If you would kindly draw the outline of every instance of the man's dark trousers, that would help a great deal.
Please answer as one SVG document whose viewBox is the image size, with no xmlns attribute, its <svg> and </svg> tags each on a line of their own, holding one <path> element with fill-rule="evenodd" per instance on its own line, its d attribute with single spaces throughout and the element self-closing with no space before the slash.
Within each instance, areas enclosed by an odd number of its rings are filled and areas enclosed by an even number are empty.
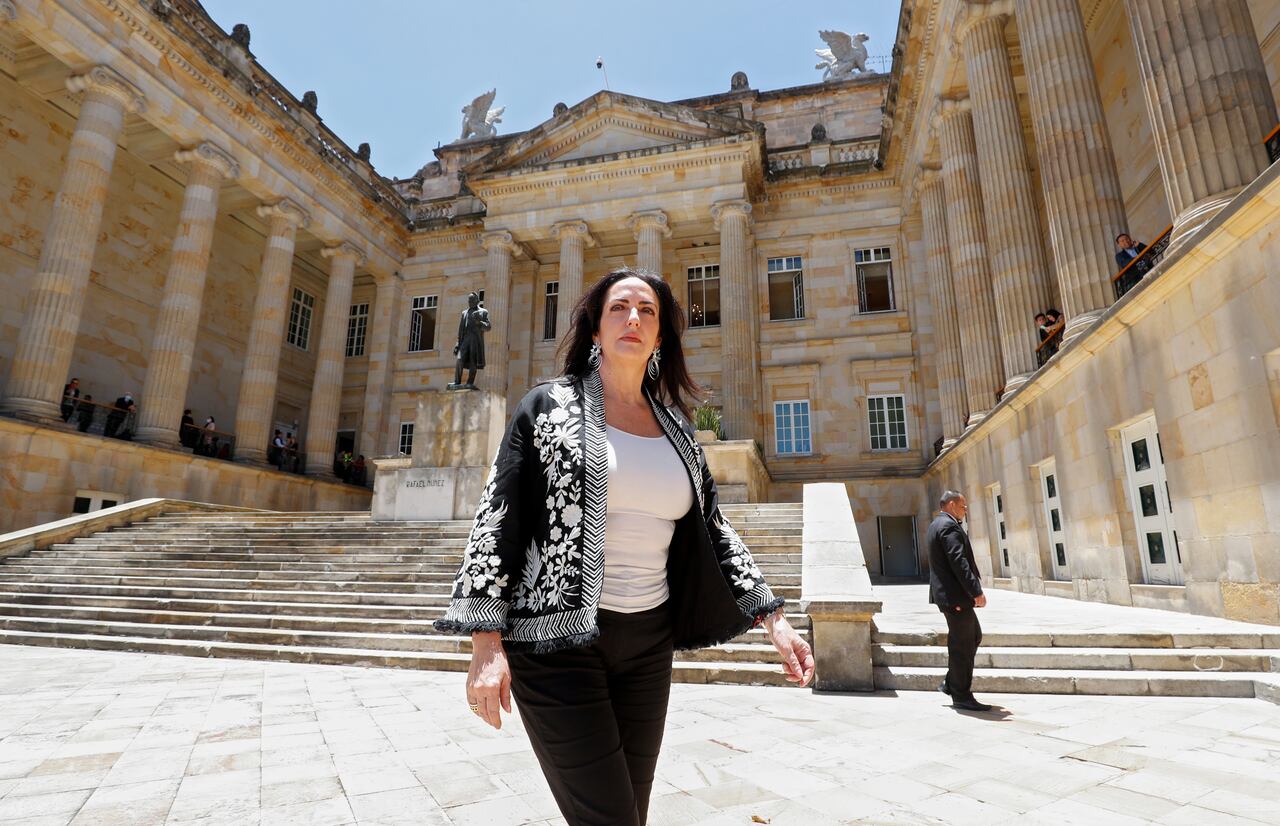
<svg viewBox="0 0 1280 826">
<path fill-rule="evenodd" d="M 982 632 L 975 608 L 963 606 L 953 606 L 943 610 L 948 626 L 948 671 L 945 681 L 951 696 L 957 699 L 972 699 L 972 685 L 975 655 L 982 638 Z"/>
</svg>

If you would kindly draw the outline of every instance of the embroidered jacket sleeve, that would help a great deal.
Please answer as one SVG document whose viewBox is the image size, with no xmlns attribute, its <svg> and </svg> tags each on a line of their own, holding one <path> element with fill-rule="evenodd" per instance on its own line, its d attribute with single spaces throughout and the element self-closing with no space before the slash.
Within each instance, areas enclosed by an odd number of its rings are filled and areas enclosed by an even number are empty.
<svg viewBox="0 0 1280 826">
<path fill-rule="evenodd" d="M 509 423 L 482 492 L 460 569 L 455 579 L 451 602 L 443 618 L 433 625 L 443 632 L 468 633 L 479 631 L 504 631 L 508 626 L 508 613 L 524 562 L 529 540 L 523 498 L 532 495 L 530 481 L 538 472 L 530 467 L 531 408 L 526 399 L 519 407 Z"/>
<path fill-rule="evenodd" d="M 698 453 L 702 477 L 703 513 L 714 550 L 722 571 L 732 591 L 739 609 L 752 618 L 763 618 L 785 604 L 785 600 L 774 595 L 744 542 L 719 508 L 717 488 L 700 449 Z"/>
</svg>

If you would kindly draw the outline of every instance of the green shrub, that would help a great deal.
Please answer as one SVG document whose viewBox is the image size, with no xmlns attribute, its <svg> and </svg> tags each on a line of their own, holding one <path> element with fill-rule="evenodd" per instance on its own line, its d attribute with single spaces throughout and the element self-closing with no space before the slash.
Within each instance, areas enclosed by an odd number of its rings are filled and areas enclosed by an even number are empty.
<svg viewBox="0 0 1280 826">
<path fill-rule="evenodd" d="M 705 404 L 694 409 L 694 429 L 714 432 L 717 438 L 723 438 L 721 414 L 717 408 Z"/>
</svg>

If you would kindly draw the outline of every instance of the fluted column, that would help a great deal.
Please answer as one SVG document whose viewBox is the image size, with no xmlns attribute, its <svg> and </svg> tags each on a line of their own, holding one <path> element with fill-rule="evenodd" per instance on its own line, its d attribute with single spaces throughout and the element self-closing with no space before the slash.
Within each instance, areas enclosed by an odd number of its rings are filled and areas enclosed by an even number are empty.
<svg viewBox="0 0 1280 826">
<path fill-rule="evenodd" d="M 756 416 L 759 395 L 758 391 L 757 350 L 753 337 L 752 315 L 756 311 L 750 265 L 749 224 L 751 205 L 742 199 L 718 202 L 712 209 L 713 220 L 720 234 L 721 354 L 722 373 L 721 386 L 724 430 L 729 439 L 758 439 Z"/>
<path fill-rule="evenodd" d="M 508 353 L 509 305 L 512 258 L 518 247 L 510 232 L 501 230 L 486 233 L 481 236 L 481 245 L 487 252 L 486 271 L 485 304 L 492 327 L 485 337 L 486 367 L 482 375 L 482 384 L 505 400 L 508 389 Z"/>
<path fill-rule="evenodd" d="M 1052 254 L 1067 323 L 1063 340 L 1075 338 L 1099 317 L 1115 298 L 1110 279 L 1115 270 L 1112 239 L 1128 227 L 1118 174 L 1078 0 L 1015 0 L 1018 26 L 1029 89 L 1028 100 L 1038 148 L 1038 162 L 1050 232 Z"/>
<path fill-rule="evenodd" d="M 977 424 L 993 406 L 1003 385 L 996 312 L 994 303 L 984 214 L 971 112 L 967 100 L 942 100 L 941 104 L 940 143 L 942 154 L 942 175 L 947 204 L 946 223 L 963 365 L 969 426 Z"/>
<path fill-rule="evenodd" d="M 357 451 L 369 458 L 384 454 L 387 429 L 392 343 L 392 335 L 403 292 L 403 280 L 397 272 L 377 279 L 374 306 L 370 318 L 370 343 L 366 387 L 362 418 L 362 424 Z M 370 484 L 374 475 L 369 474 Z"/>
<path fill-rule="evenodd" d="M 1033 316 L 1049 307 L 1048 270 L 1011 69 L 1003 32 L 1010 7 L 1005 3 L 968 2 L 966 19 L 956 35 L 963 50 L 968 77 L 978 162 L 987 219 L 986 225 L 991 261 L 996 314 L 999 326 L 1006 390 L 1022 385 L 1036 369 L 1036 349 L 1040 341 Z"/>
<path fill-rule="evenodd" d="M 959 327 L 952 278 L 946 222 L 947 205 L 939 167 L 922 167 L 918 181 L 931 295 L 934 307 L 936 349 L 938 354 L 938 381 L 942 415 L 944 447 L 949 446 L 962 434 L 965 424 L 965 395 Z"/>
<path fill-rule="evenodd" d="M 345 346 L 355 269 L 366 261 L 363 252 L 353 244 L 345 243 L 321 249 L 321 255 L 330 259 L 330 270 L 309 410 L 306 435 L 306 472 L 312 474 L 332 473 L 337 427 L 343 382 Z"/>
<path fill-rule="evenodd" d="M 667 215 L 661 210 L 640 211 L 631 216 L 630 222 L 637 245 L 637 268 L 649 271 L 661 277 L 663 276 L 662 247 L 663 239 L 671 236 Z"/>
<path fill-rule="evenodd" d="M 291 279 L 297 227 L 309 225 L 309 215 L 291 200 L 285 199 L 271 205 L 258 206 L 257 215 L 268 220 L 268 229 L 239 392 L 235 428 L 237 458 L 265 464 L 274 413 L 279 362 L 289 308 L 288 289 Z"/>
<path fill-rule="evenodd" d="M 560 259 L 558 281 L 559 286 L 557 314 L 557 336 L 562 338 L 568 334 L 572 311 L 583 293 L 584 263 L 584 248 L 596 244 L 585 221 L 575 220 L 554 224 L 550 233 L 560 242 Z"/>
<path fill-rule="evenodd" d="M 1158 157 L 1174 226 L 1170 241 L 1175 244 L 1208 221 L 1269 164 L 1262 140 L 1278 121 L 1276 108 L 1247 0 L 1214 0 L 1205 3 L 1188 0 L 1125 0 Z"/>
<path fill-rule="evenodd" d="M 14 21 L 17 13 L 16 6 L 12 0 L 0 0 L 0 25 Z"/>
<path fill-rule="evenodd" d="M 67 154 L 66 164 L 45 235 L 37 272 L 24 304 L 24 318 L 0 410 L 49 422 L 59 418 L 60 394 L 70 368 L 115 154 L 126 112 L 143 110 L 145 103 L 141 92 L 113 70 L 101 65 L 66 81 L 70 92 L 84 94 Z"/>
<path fill-rule="evenodd" d="M 190 166 L 176 235 L 171 248 L 171 259 L 148 358 L 148 366 L 141 401 L 137 434 L 140 441 L 172 447 L 180 445 L 178 428 L 186 399 L 217 212 L 219 190 L 224 179 L 238 177 L 239 165 L 228 153 L 211 143 L 204 143 L 194 148 L 177 152 L 174 159 Z"/>
</svg>

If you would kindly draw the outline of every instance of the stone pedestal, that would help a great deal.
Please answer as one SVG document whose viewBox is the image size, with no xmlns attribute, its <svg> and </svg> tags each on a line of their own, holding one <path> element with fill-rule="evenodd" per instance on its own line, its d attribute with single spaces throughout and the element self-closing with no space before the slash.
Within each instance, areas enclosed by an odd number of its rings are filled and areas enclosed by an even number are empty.
<svg viewBox="0 0 1280 826">
<path fill-rule="evenodd" d="M 372 518 L 376 521 L 472 519 L 506 425 L 506 401 L 498 394 L 482 390 L 428 391 L 419 395 L 412 457 L 374 459 L 376 469 Z"/>
<path fill-rule="evenodd" d="M 717 440 L 712 432 L 709 439 L 702 436 L 703 431 L 697 431 L 713 479 L 715 480 L 720 503 L 752 503 L 769 501 L 771 477 L 765 466 L 757 442 L 748 439 L 725 441 Z"/>
</svg>

